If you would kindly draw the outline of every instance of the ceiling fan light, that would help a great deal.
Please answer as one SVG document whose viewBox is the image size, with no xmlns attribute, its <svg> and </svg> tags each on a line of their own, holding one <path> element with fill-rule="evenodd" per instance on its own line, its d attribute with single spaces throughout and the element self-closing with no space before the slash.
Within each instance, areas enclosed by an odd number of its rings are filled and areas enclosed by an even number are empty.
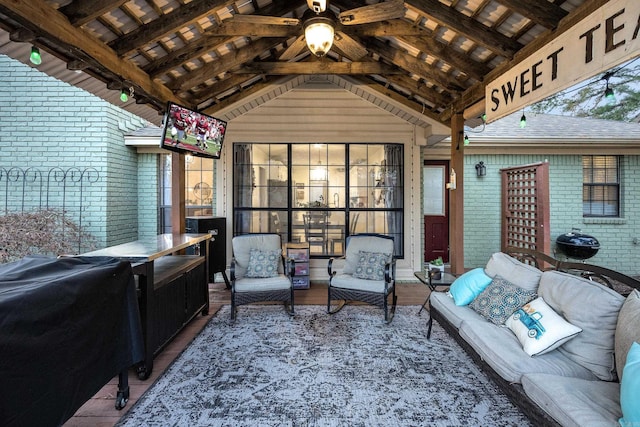
<svg viewBox="0 0 640 427">
<path fill-rule="evenodd" d="M 313 54 L 320 57 L 326 55 L 332 46 L 334 38 L 334 23 L 331 19 L 324 17 L 313 17 L 305 22 L 304 26 L 305 34 L 305 40 L 308 47 Z"/>
</svg>

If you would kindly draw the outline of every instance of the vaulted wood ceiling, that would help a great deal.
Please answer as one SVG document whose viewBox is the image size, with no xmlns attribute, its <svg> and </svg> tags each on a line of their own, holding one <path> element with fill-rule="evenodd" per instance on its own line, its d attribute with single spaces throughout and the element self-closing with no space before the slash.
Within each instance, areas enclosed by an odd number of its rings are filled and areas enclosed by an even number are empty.
<svg viewBox="0 0 640 427">
<path fill-rule="evenodd" d="M 447 124 L 452 113 L 469 107 L 484 98 L 484 84 L 509 69 L 529 53 L 545 44 L 573 23 L 607 1 L 598 0 L 390 0 L 374 8 L 356 9 L 381 3 L 377 1 L 335 0 L 329 2 L 329 9 L 336 17 L 336 39 L 328 55 L 318 59 L 304 46 L 302 23 L 310 11 L 306 1 L 256 0 L 0 0 L 0 27 L 7 32 L 12 43 L 33 44 L 65 61 L 68 69 L 78 69 L 101 81 L 113 91 L 132 88 L 136 104 L 146 104 L 161 112 L 169 100 L 213 114 L 288 76 L 306 74 L 331 74 L 350 75 L 359 82 L 426 116 Z"/>
</svg>

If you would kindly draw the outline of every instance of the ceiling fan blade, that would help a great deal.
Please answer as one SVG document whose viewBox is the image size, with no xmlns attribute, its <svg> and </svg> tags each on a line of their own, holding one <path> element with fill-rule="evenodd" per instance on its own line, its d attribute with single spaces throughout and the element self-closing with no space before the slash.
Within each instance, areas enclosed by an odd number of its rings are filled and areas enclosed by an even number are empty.
<svg viewBox="0 0 640 427">
<path fill-rule="evenodd" d="M 277 25 L 292 26 L 296 26 L 300 25 L 300 20 L 296 18 L 290 18 L 270 16 L 252 15 L 237 14 L 232 17 L 234 22 L 238 22 L 247 23 L 258 25 Z"/>
<path fill-rule="evenodd" d="M 405 11 L 404 6 L 404 2 L 400 0 L 392 0 L 344 11 L 339 14 L 339 20 L 344 25 L 352 25 L 370 23 L 399 18 L 404 16 Z"/>
<path fill-rule="evenodd" d="M 306 48 L 306 43 L 303 35 L 300 35 L 291 45 L 287 47 L 285 51 L 280 55 L 279 60 L 283 61 L 287 61 L 292 59 L 296 57 L 300 53 L 305 46 Z"/>
<path fill-rule="evenodd" d="M 348 57 L 351 61 L 357 61 L 361 59 L 366 56 L 368 52 L 365 47 L 360 44 L 359 42 L 347 35 L 342 32 L 338 32 L 335 37 L 334 41 L 334 45 Z"/>
</svg>

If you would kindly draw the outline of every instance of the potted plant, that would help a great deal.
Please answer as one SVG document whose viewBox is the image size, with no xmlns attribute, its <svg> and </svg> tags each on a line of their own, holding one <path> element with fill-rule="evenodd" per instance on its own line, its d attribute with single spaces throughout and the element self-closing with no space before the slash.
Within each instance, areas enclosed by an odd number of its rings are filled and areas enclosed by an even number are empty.
<svg viewBox="0 0 640 427">
<path fill-rule="evenodd" d="M 439 272 L 444 272 L 444 262 L 441 256 L 436 259 L 432 260 L 428 262 L 428 269 L 430 270 L 437 269 L 441 271 Z"/>
</svg>

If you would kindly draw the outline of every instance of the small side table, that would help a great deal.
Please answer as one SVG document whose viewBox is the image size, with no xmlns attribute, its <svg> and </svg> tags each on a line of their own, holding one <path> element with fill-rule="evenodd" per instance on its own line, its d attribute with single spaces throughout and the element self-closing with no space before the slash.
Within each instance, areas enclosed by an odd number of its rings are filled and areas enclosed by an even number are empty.
<svg viewBox="0 0 640 427">
<path fill-rule="evenodd" d="M 450 286 L 455 280 L 457 277 L 449 273 L 443 272 L 439 279 L 434 279 L 429 271 L 426 275 L 424 271 L 414 272 L 415 277 L 422 283 L 427 286 L 428 286 L 431 292 L 435 291 L 438 286 Z M 425 307 L 429 300 L 429 295 L 422 305 L 420 310 L 418 314 L 420 314 Z"/>
</svg>

